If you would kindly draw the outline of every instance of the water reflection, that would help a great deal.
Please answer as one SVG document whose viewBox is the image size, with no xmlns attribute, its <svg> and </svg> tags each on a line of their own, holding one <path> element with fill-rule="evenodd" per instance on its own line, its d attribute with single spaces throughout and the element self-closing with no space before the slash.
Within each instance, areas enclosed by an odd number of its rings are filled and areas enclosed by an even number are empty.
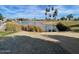
<svg viewBox="0 0 79 59">
<path fill-rule="evenodd" d="M 41 21 L 19 21 L 18 23 L 22 25 L 32 25 L 41 27 L 44 31 L 49 32 L 51 32 L 58 31 L 58 30 L 55 25 L 45 24 Z"/>
</svg>

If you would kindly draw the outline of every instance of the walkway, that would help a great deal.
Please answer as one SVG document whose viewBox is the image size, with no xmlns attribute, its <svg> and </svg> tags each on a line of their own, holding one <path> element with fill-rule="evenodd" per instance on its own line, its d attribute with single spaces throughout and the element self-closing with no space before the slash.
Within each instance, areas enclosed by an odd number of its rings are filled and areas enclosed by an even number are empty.
<svg viewBox="0 0 79 59">
<path fill-rule="evenodd" d="M 52 33 L 40 33 L 43 35 L 50 38 L 59 40 L 60 41 L 60 45 L 67 50 L 71 52 L 69 53 L 77 54 L 78 53 L 79 55 L 79 33 L 69 32 L 61 32 L 57 33 L 59 32 L 56 32 Z"/>
<path fill-rule="evenodd" d="M 40 33 L 36 32 L 28 32 L 22 31 L 20 32 L 8 35 L 5 37 L 0 37 L 0 53 L 25 53 L 30 54 L 28 53 L 32 54 L 30 53 L 37 54 L 51 54 L 49 53 L 54 54 L 60 54 L 75 53 L 79 53 L 79 33 L 69 32 L 47 32 L 43 33 L 45 32 Z"/>
</svg>

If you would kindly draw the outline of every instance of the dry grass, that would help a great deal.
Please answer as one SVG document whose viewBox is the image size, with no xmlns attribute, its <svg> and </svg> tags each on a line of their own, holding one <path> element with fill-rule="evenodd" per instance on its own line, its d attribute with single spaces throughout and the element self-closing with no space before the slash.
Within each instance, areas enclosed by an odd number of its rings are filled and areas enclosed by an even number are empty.
<svg viewBox="0 0 79 59">
<path fill-rule="evenodd" d="M 79 24 L 79 21 L 68 21 L 62 20 L 64 21 L 43 21 L 44 25 L 45 24 L 57 25 L 59 22 L 65 25 L 66 26 L 70 26 Z"/>
</svg>

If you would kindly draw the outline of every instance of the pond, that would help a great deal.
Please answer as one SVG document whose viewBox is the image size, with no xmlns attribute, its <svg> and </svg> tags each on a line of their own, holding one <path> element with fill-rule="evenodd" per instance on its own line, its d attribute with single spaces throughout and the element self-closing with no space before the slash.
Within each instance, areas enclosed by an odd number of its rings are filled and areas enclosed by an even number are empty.
<svg viewBox="0 0 79 59">
<path fill-rule="evenodd" d="M 45 24 L 41 21 L 19 21 L 18 24 L 25 25 L 32 25 L 41 27 L 44 31 L 50 32 L 54 31 L 58 31 L 58 30 L 55 25 Z"/>
</svg>

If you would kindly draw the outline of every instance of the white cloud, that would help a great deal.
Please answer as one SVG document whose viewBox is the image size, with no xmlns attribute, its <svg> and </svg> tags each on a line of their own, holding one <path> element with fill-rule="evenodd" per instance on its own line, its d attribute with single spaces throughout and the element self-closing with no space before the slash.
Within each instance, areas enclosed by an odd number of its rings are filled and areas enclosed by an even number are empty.
<svg viewBox="0 0 79 59">
<path fill-rule="evenodd" d="M 40 7 L 38 7 L 38 5 L 35 5 L 33 6 L 33 5 L 29 5 L 29 6 L 27 6 L 25 5 L 23 6 L 21 5 L 21 6 L 19 5 L 19 6 L 16 6 L 14 10 L 12 6 L 10 6 L 11 8 L 8 8 L 4 6 L 0 6 L 0 9 L 4 9 L 5 11 L 1 13 L 5 13 L 4 15 L 8 17 L 12 17 L 13 18 L 14 17 L 15 18 L 15 17 L 27 17 L 27 18 L 33 18 L 36 17 L 36 18 L 44 18 L 44 13 L 45 13 L 45 10 L 40 8 Z M 63 5 L 57 5 L 57 6 L 54 6 L 56 9 L 58 9 L 58 17 L 65 16 L 69 14 L 79 14 L 79 6 L 73 6 L 73 9 L 72 8 L 67 8 L 66 6 L 63 6 Z M 12 9 L 11 9 L 12 8 Z M 76 16 L 76 15 L 75 15 Z M 77 16 L 78 16 L 78 15 Z"/>
<path fill-rule="evenodd" d="M 73 8 L 69 7 L 71 8 L 67 8 L 67 6 L 59 5 L 54 7 L 57 9 L 58 9 L 58 18 L 65 16 L 69 15 L 67 14 L 73 14 L 76 18 L 76 14 L 78 18 L 79 12 L 79 6 L 74 6 L 73 4 Z"/>
</svg>

